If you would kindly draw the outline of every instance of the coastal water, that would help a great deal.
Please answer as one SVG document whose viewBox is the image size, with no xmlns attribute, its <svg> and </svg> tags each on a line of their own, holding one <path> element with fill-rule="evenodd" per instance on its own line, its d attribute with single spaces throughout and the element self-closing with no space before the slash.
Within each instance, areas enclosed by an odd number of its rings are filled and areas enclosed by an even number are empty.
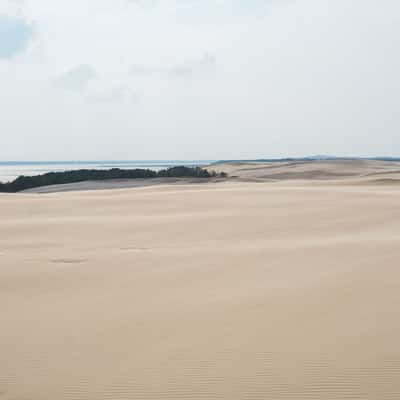
<svg viewBox="0 0 400 400">
<path fill-rule="evenodd" d="M 0 182 L 6 182 L 11 181 L 22 175 L 27 176 L 33 176 L 43 174 L 49 172 L 56 172 L 81 169 L 105 169 L 118 168 L 125 169 L 146 168 L 154 170 L 158 170 L 175 166 L 203 166 L 212 163 L 212 160 L 142 160 L 138 161 L 64 161 L 60 162 L 54 161 L 16 162 L 12 161 L 8 162 L 0 162 Z"/>
</svg>

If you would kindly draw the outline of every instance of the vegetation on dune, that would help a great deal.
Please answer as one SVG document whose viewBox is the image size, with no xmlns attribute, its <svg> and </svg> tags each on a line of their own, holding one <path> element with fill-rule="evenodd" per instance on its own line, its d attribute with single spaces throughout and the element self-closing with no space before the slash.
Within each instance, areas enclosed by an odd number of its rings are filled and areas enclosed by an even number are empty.
<svg viewBox="0 0 400 400">
<path fill-rule="evenodd" d="M 198 167 L 177 166 L 157 171 L 146 169 L 123 169 L 115 168 L 108 170 L 100 170 L 88 169 L 74 170 L 62 172 L 52 172 L 36 176 L 21 176 L 11 182 L 5 183 L 0 183 L 0 192 L 13 193 L 32 188 L 53 185 L 82 182 L 84 181 L 120 179 L 146 179 L 168 177 L 182 178 L 185 177 L 202 178 L 223 177 L 227 175 L 223 173 L 218 174 L 214 171 L 210 172 L 208 170 Z"/>
</svg>

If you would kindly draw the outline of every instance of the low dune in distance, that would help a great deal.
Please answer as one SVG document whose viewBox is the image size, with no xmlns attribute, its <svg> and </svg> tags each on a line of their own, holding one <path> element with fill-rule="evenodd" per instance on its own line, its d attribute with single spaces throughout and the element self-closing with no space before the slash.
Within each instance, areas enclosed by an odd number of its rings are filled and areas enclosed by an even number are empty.
<svg viewBox="0 0 400 400">
<path fill-rule="evenodd" d="M 318 162 L 307 164 L 224 164 L 217 167 L 237 177 L 220 182 L 163 185 L 135 188 L 43 194 L 25 193 L 0 195 L 0 400 L 28 400 L 222 399 L 297 400 L 324 399 L 396 400 L 400 398 L 400 316 L 400 186 L 394 184 L 400 175 L 397 163 L 376 163 Z"/>
<path fill-rule="evenodd" d="M 320 185 L 324 180 L 331 184 L 335 179 L 341 183 L 345 181 L 352 184 L 395 183 L 400 183 L 400 162 L 388 161 L 380 161 L 359 159 L 322 160 L 308 161 L 301 160 L 297 161 L 260 163 L 256 162 L 232 163 L 217 164 L 216 169 L 227 173 L 231 176 L 238 178 L 243 181 L 248 181 L 271 182 L 293 180 L 304 180 L 308 183 L 313 180 L 318 181 Z"/>
</svg>

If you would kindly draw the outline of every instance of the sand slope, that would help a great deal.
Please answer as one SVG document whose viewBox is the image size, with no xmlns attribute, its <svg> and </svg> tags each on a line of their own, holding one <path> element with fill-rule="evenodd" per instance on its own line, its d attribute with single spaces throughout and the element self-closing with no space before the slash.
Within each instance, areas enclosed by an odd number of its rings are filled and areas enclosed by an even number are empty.
<svg viewBox="0 0 400 400">
<path fill-rule="evenodd" d="M 110 191 L 78 192 L 41 195 L 25 194 L 0 196 L 0 400 L 157 399 L 355 399 L 394 400 L 400 398 L 400 269 L 400 188 L 392 185 L 358 186 L 313 183 L 308 184 L 223 183 L 187 186 L 164 186 Z"/>
</svg>

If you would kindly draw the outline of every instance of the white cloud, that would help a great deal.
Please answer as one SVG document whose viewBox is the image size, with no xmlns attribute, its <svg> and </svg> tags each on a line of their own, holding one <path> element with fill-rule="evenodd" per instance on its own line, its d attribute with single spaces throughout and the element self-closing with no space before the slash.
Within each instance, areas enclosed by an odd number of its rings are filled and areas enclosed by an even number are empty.
<svg viewBox="0 0 400 400">
<path fill-rule="evenodd" d="M 333 153 L 342 154 L 393 154 L 400 146 L 398 104 L 400 55 L 397 49 L 400 36 L 400 3 L 396 0 L 276 0 L 272 1 L 240 0 L 117 0 L 79 1 L 26 0 L 17 7 L 0 5 L 0 12 L 35 24 L 35 45 L 12 63 L 0 62 L 0 98 L 2 139 L 7 143 L 0 158 L 230 158 Z M 54 90 L 54 76 L 60 86 L 77 90 Z M 79 137 L 79 148 L 69 145 L 75 137 Z M 134 104 L 130 99 L 140 92 L 140 101 Z"/>
</svg>

